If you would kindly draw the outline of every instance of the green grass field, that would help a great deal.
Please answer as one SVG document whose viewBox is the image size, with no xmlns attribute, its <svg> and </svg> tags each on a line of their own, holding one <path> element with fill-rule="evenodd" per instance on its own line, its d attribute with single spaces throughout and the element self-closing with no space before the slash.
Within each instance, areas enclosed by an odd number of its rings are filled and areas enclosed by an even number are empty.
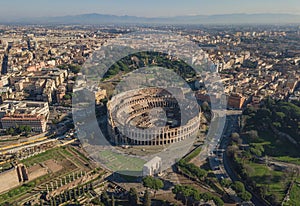
<svg viewBox="0 0 300 206">
<path fill-rule="evenodd" d="M 300 158 L 295 158 L 287 156 L 282 156 L 280 157 L 276 157 L 275 159 L 279 161 L 290 163 L 300 165 Z"/>
<path fill-rule="evenodd" d="M 278 198 L 279 200 L 283 200 L 287 188 L 290 181 L 288 178 L 281 178 L 283 177 L 285 172 L 272 170 L 266 166 L 262 164 L 253 163 L 251 162 L 247 162 L 249 163 L 244 164 L 253 169 L 248 171 L 248 173 L 249 177 L 257 183 L 257 186 L 264 186 L 267 188 L 268 194 L 275 194 Z"/>
<path fill-rule="evenodd" d="M 20 161 L 20 163 L 22 163 L 26 165 L 28 167 L 34 165 L 34 164 L 43 162 L 50 159 L 63 160 L 65 157 L 58 152 L 60 151 L 64 152 L 62 153 L 68 152 L 64 150 L 66 149 L 60 148 L 53 148 L 55 149 L 51 149 L 44 152 L 28 158 Z"/>
<path fill-rule="evenodd" d="M 290 195 L 290 201 L 287 202 L 289 203 L 285 205 L 287 205 L 300 206 L 300 200 L 299 202 L 300 198 L 300 178 L 298 178 L 294 184 L 291 190 Z"/>
<path fill-rule="evenodd" d="M 142 171 L 143 166 L 146 162 L 143 160 L 138 158 L 126 156 L 121 154 L 116 153 L 112 151 L 103 151 L 99 153 L 99 158 L 104 161 L 102 161 L 105 166 L 106 164 L 106 167 L 114 171 L 125 171 L 123 170 L 132 171 Z"/>
<path fill-rule="evenodd" d="M 48 174 L 26 183 L 11 190 L 7 192 L 0 195 L 0 205 L 5 202 L 9 202 L 10 203 L 16 200 L 16 198 L 18 198 L 24 195 L 28 192 L 29 192 L 37 185 L 41 182 L 47 180 L 50 176 L 50 174 Z"/>
</svg>

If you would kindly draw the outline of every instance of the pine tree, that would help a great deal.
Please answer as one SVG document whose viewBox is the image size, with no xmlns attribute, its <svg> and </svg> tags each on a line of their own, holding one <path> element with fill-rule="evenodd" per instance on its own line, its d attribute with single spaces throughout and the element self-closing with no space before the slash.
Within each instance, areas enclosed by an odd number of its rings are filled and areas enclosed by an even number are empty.
<svg viewBox="0 0 300 206">
<path fill-rule="evenodd" d="M 130 205 L 135 206 L 138 204 L 138 196 L 137 192 L 135 188 L 130 188 L 129 194 L 128 196 L 128 200 L 130 204 Z"/>
<path fill-rule="evenodd" d="M 146 190 L 144 195 L 143 206 L 151 206 L 151 200 L 150 195 L 148 191 L 149 190 Z"/>
</svg>

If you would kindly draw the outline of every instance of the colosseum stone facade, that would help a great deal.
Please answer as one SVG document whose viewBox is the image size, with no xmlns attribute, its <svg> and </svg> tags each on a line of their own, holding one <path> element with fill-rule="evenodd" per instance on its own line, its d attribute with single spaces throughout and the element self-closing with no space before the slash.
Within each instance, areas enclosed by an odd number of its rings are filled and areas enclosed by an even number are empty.
<svg viewBox="0 0 300 206">
<path fill-rule="evenodd" d="M 194 137 L 198 132 L 200 124 L 200 108 L 196 101 L 193 101 L 192 94 L 184 94 L 183 89 L 171 89 L 174 92 L 169 92 L 169 89 L 150 88 L 127 91 L 114 96 L 107 104 L 108 112 L 108 129 L 111 142 L 117 145 L 163 145 L 170 144 L 181 141 L 187 138 Z"/>
</svg>

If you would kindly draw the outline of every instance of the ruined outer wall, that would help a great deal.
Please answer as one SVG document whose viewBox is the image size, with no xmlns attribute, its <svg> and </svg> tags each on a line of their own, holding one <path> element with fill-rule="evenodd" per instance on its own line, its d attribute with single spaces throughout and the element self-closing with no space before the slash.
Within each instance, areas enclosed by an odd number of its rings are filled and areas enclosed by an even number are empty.
<svg viewBox="0 0 300 206">
<path fill-rule="evenodd" d="M 201 113 L 199 112 L 197 116 L 192 117 L 186 122 L 182 126 L 173 128 L 166 126 L 162 128 L 149 128 L 146 130 L 133 130 L 128 129 L 128 125 L 123 126 L 123 122 L 128 122 L 128 119 L 124 119 L 123 114 L 129 114 L 129 119 L 134 116 L 138 116 L 146 110 L 151 109 L 149 105 L 156 107 L 172 107 L 176 106 L 175 99 L 170 95 L 158 95 L 161 89 L 153 88 L 149 88 L 138 91 L 128 91 L 115 96 L 107 103 L 108 113 L 108 132 L 114 143 L 138 145 L 163 145 L 178 142 L 193 136 L 197 134 L 200 126 L 200 119 Z M 115 131 L 116 127 L 120 131 L 122 131 L 122 134 L 116 135 Z M 140 106 L 139 110 L 135 110 L 132 108 L 136 105 Z"/>
</svg>

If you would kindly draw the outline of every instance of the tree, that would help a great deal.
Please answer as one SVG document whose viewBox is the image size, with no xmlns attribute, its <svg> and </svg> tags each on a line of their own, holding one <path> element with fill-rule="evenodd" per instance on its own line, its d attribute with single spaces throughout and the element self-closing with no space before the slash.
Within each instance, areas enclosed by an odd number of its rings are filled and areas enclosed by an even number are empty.
<svg viewBox="0 0 300 206">
<path fill-rule="evenodd" d="M 201 195 L 199 191 L 194 191 L 192 196 L 194 201 L 198 202 L 199 201 L 201 200 Z"/>
<path fill-rule="evenodd" d="M 172 193 L 176 195 L 175 198 L 176 199 L 180 198 L 179 197 L 178 195 L 179 195 L 182 189 L 182 186 L 180 185 L 174 185 L 176 186 L 172 189 Z"/>
<path fill-rule="evenodd" d="M 251 115 L 256 113 L 256 109 L 253 107 L 249 107 L 247 108 L 243 111 L 243 115 Z"/>
<path fill-rule="evenodd" d="M 261 108 L 263 109 L 259 109 L 256 114 L 255 119 L 257 120 L 256 123 L 258 124 L 262 124 L 262 123 L 270 121 L 271 116 L 271 112 L 270 110 L 266 108 Z"/>
<path fill-rule="evenodd" d="M 14 128 L 10 128 L 6 130 L 6 133 L 10 135 L 14 135 L 15 133 L 15 132 Z"/>
<path fill-rule="evenodd" d="M 7 202 L 4 202 L 3 206 L 10 206 L 10 203 L 6 201 Z"/>
<path fill-rule="evenodd" d="M 257 61 L 245 60 L 242 65 L 244 68 L 248 68 L 253 69 L 257 67 L 258 66 L 258 62 Z"/>
<path fill-rule="evenodd" d="M 135 188 L 130 188 L 129 194 L 128 196 L 128 200 L 130 204 L 130 205 L 134 206 L 138 205 L 138 196 L 137 192 Z"/>
<path fill-rule="evenodd" d="M 238 149 L 239 148 L 235 145 L 231 145 L 233 146 L 229 146 L 227 150 L 227 152 L 229 156 L 233 156 L 237 153 Z"/>
<path fill-rule="evenodd" d="M 264 148 L 263 145 L 257 144 L 252 144 L 250 148 L 250 152 L 255 155 L 259 157 L 261 157 L 263 152 L 264 152 Z"/>
<path fill-rule="evenodd" d="M 276 116 L 276 119 L 281 120 L 282 120 L 286 117 L 285 113 L 281 112 L 275 112 Z"/>
<path fill-rule="evenodd" d="M 272 123 L 274 127 L 276 127 L 280 129 L 282 126 L 280 122 L 274 122 Z"/>
<path fill-rule="evenodd" d="M 235 181 L 233 185 L 232 186 L 234 190 L 238 193 L 243 192 L 245 191 L 245 187 L 243 183 L 239 181 Z"/>
<path fill-rule="evenodd" d="M 21 126 L 20 125 L 18 129 L 20 133 L 23 133 L 25 131 L 25 127 L 26 126 L 22 125 Z"/>
<path fill-rule="evenodd" d="M 149 176 L 148 176 L 144 178 L 143 179 L 143 185 L 148 188 L 156 190 L 155 191 L 155 195 L 153 196 L 155 196 L 157 191 L 165 186 L 164 185 L 164 184 L 162 180 Z"/>
<path fill-rule="evenodd" d="M 68 67 L 70 71 L 76 74 L 80 72 L 80 68 L 81 69 L 79 65 L 72 65 L 74 64 L 68 66 Z"/>
<path fill-rule="evenodd" d="M 207 175 L 207 171 L 205 171 L 205 170 L 198 167 L 192 163 L 186 163 L 186 161 L 185 160 L 181 160 L 178 162 L 178 166 L 179 166 L 181 170 L 185 171 L 185 173 L 191 177 L 197 178 L 199 180 L 203 180 Z"/>
<path fill-rule="evenodd" d="M 182 194 L 183 194 L 185 200 L 185 204 L 186 206 L 188 202 L 188 198 L 193 194 L 193 190 L 190 188 L 185 188 L 187 189 L 183 190 Z"/>
<path fill-rule="evenodd" d="M 252 197 L 251 193 L 247 192 L 245 189 L 245 187 L 243 183 L 239 181 L 236 181 L 232 186 L 234 190 L 235 190 L 239 197 L 245 201 L 249 201 Z"/>
<path fill-rule="evenodd" d="M 252 141 L 258 139 L 259 138 L 258 133 L 256 130 L 251 130 L 248 132 L 247 133 L 249 137 Z"/>
<path fill-rule="evenodd" d="M 261 186 L 257 188 L 258 190 L 258 194 L 264 198 L 265 198 L 265 197 L 267 193 L 267 187 L 264 185 Z"/>
<path fill-rule="evenodd" d="M 250 193 L 246 191 L 243 192 L 238 195 L 242 198 L 240 199 L 243 199 L 245 201 L 250 201 L 252 197 L 251 193 Z"/>
<path fill-rule="evenodd" d="M 71 99 L 71 95 L 67 94 L 66 93 L 63 97 L 64 100 L 70 100 Z"/>
<path fill-rule="evenodd" d="M 239 144 L 239 145 L 242 144 L 242 139 L 241 139 L 239 134 L 235 132 L 231 134 L 231 137 L 232 141 L 233 141 Z"/>
<path fill-rule="evenodd" d="M 275 205 L 278 205 L 280 202 L 278 196 L 274 194 L 272 194 L 266 198 L 270 200 L 269 201 Z"/>
<path fill-rule="evenodd" d="M 28 136 L 28 135 L 32 130 L 33 129 L 29 126 L 27 125 L 22 125 L 17 128 L 19 134 L 20 133 L 25 133 L 26 136 Z"/>
<path fill-rule="evenodd" d="M 219 197 L 215 196 L 213 196 L 212 199 L 217 206 L 223 206 L 224 204 L 224 203 Z"/>
<path fill-rule="evenodd" d="M 231 181 L 228 179 L 222 179 L 221 181 L 221 185 L 225 187 L 229 187 L 231 185 Z"/>
<path fill-rule="evenodd" d="M 202 110 L 202 111 L 207 112 L 211 111 L 210 110 L 210 107 L 208 103 L 209 102 L 204 101 L 206 102 L 203 102 L 201 106 Z"/>
<path fill-rule="evenodd" d="M 237 142 L 240 137 L 241 136 L 237 133 L 235 132 L 231 134 L 231 137 L 233 141 Z"/>
<path fill-rule="evenodd" d="M 24 129 L 25 133 L 27 134 L 32 131 L 32 128 L 29 126 L 25 126 Z"/>
<path fill-rule="evenodd" d="M 186 206 L 188 204 L 188 200 L 190 200 L 193 205 L 197 202 L 201 200 L 201 199 L 205 201 L 213 200 L 217 206 L 223 206 L 224 204 L 224 203 L 220 198 L 209 193 L 200 193 L 197 189 L 193 187 L 188 185 L 186 186 L 179 185 L 175 185 L 175 186 L 172 190 L 172 192 L 176 195 L 176 199 L 177 199 L 181 198 L 182 202 L 183 200 Z"/>
<path fill-rule="evenodd" d="M 151 206 L 151 200 L 150 195 L 147 189 L 144 194 L 143 205 L 144 206 Z"/>
</svg>

